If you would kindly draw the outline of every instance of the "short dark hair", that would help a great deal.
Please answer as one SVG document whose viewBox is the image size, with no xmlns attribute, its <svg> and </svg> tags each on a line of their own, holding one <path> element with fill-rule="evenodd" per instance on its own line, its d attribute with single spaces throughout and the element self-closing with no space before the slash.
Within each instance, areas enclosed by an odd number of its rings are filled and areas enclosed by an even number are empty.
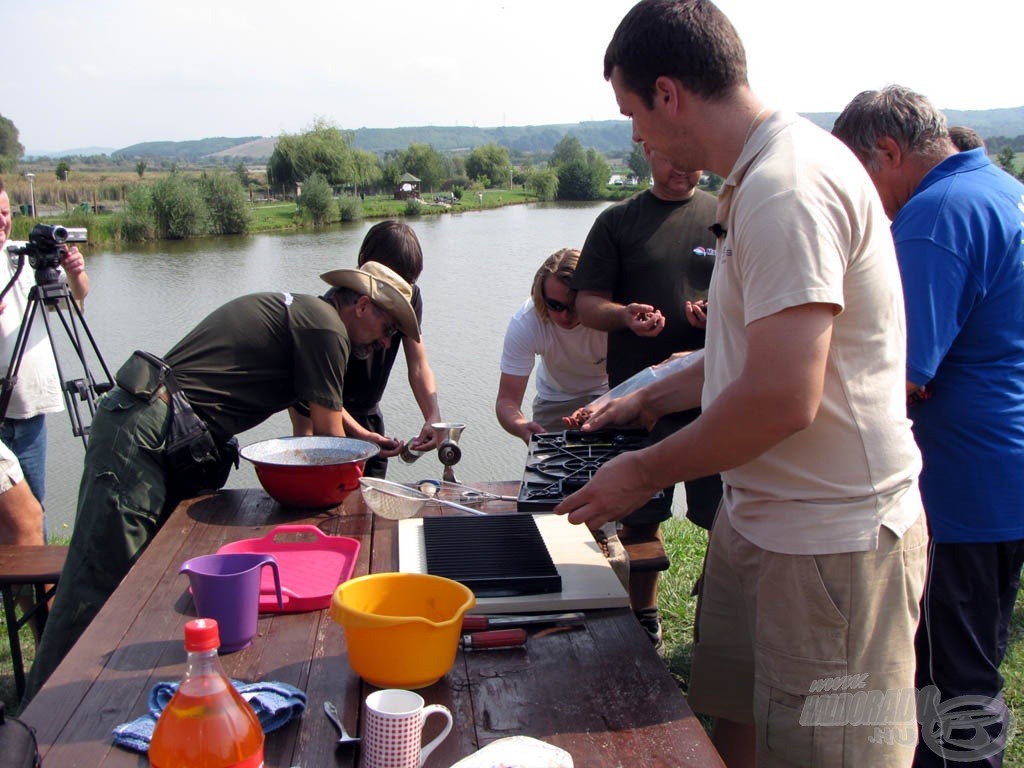
<svg viewBox="0 0 1024 768">
<path fill-rule="evenodd" d="M 357 263 L 360 267 L 368 261 L 373 261 L 383 264 L 393 270 L 411 285 L 415 284 L 423 270 L 423 259 L 421 247 L 415 232 L 407 225 L 392 218 L 378 223 L 371 227 L 365 236 L 360 248 Z"/>
<path fill-rule="evenodd" d="M 881 90 L 862 91 L 848 104 L 834 123 L 832 134 L 845 143 L 869 170 L 877 169 L 877 140 L 884 137 L 893 139 L 905 152 L 928 156 L 943 157 L 948 155 L 951 142 L 945 116 L 924 96 L 900 85 L 890 85 Z"/>
<path fill-rule="evenodd" d="M 979 134 L 968 126 L 953 126 L 949 128 L 949 137 L 959 151 L 967 151 L 978 148 L 985 148 L 985 143 Z"/>
<path fill-rule="evenodd" d="M 745 50 L 737 32 L 726 16 L 712 3 L 705 0 L 642 0 L 630 10 L 620 23 L 607 48 L 604 60 L 604 78 L 609 80 L 615 67 L 628 88 L 643 98 L 647 108 L 653 108 L 656 79 L 662 75 L 678 79 L 687 90 L 706 99 L 717 100 L 729 95 L 736 87 L 747 85 L 747 74 Z"/>
</svg>

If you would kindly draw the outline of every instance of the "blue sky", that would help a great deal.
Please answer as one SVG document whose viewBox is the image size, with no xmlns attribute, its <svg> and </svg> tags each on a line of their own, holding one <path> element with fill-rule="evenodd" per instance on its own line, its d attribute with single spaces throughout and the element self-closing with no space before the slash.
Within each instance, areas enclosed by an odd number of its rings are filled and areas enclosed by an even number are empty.
<svg viewBox="0 0 1024 768">
<path fill-rule="evenodd" d="M 17 0 L 0 11 L 8 76 L 0 111 L 17 125 L 22 143 L 30 153 L 89 147 L 121 148 L 137 142 L 300 132 L 321 117 L 345 129 L 423 125 L 534 125 L 618 118 L 610 87 L 602 78 L 602 56 L 612 31 L 634 0 L 379 0 L 303 0 L 286 3 L 257 0 L 90 0 Z M 859 91 L 897 81 L 927 95 L 942 109 L 981 109 L 1024 106 L 1019 38 L 1024 26 L 1024 3 L 878 0 L 842 4 L 810 0 L 722 0 L 718 3 L 737 27 L 746 45 L 752 88 L 772 106 L 802 112 L 839 110 Z"/>
</svg>

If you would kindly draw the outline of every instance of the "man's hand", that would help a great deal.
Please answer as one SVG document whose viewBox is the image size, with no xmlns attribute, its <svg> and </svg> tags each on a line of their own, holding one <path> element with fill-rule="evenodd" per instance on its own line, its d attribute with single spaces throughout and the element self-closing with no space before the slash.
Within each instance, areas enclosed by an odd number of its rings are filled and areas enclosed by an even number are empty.
<svg viewBox="0 0 1024 768">
<path fill-rule="evenodd" d="M 687 301 L 685 304 L 685 311 L 687 319 L 691 326 L 701 329 L 706 329 L 708 305 L 706 300 L 700 300 L 696 301 Z"/>
<path fill-rule="evenodd" d="M 66 249 L 61 258 L 61 265 L 64 269 L 67 280 L 67 284 L 71 294 L 80 310 L 84 309 L 84 302 L 90 290 L 90 280 L 85 271 L 85 261 L 83 256 L 76 246 L 72 245 Z"/>
<path fill-rule="evenodd" d="M 557 514 L 566 514 L 570 523 L 575 524 L 585 523 L 590 530 L 596 530 L 606 523 L 620 519 L 642 506 L 662 489 L 657 485 L 651 486 L 644 478 L 645 450 L 624 452 L 605 463 L 585 486 L 562 501 L 552 510 Z"/>
<path fill-rule="evenodd" d="M 85 261 L 84 257 L 75 245 L 70 245 L 60 259 L 60 264 L 69 276 L 79 276 L 85 271 Z"/>
<path fill-rule="evenodd" d="M 658 420 L 658 415 L 650 411 L 645 405 L 642 389 L 608 401 L 597 407 L 587 406 L 575 412 L 571 418 L 580 422 L 582 429 L 587 432 L 613 426 L 629 428 L 639 427 L 650 430 Z"/>
<path fill-rule="evenodd" d="M 405 445 L 405 442 L 396 438 L 384 435 L 374 432 L 368 432 L 365 438 L 362 438 L 379 446 L 380 450 L 379 456 L 383 458 L 388 458 L 397 456 Z"/>
<path fill-rule="evenodd" d="M 418 436 L 409 441 L 410 448 L 419 452 L 425 452 L 433 450 L 437 447 L 437 440 L 436 433 L 430 423 L 423 426 Z"/>
<path fill-rule="evenodd" d="M 665 328 L 666 320 L 663 314 L 651 305 L 636 303 L 632 303 L 624 307 L 628 317 L 627 328 L 639 337 L 655 337 Z"/>
</svg>

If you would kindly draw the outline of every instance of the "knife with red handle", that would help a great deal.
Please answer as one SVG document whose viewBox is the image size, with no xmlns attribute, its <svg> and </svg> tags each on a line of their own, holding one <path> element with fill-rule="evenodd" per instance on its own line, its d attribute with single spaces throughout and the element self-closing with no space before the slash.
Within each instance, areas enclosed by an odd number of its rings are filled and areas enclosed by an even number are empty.
<svg viewBox="0 0 1024 768">
<path fill-rule="evenodd" d="M 512 648 L 525 645 L 527 638 L 526 630 L 519 628 L 495 630 L 464 634 L 461 639 L 461 648 L 469 650 Z"/>
<path fill-rule="evenodd" d="M 538 624 L 564 624 L 569 625 L 583 623 L 586 614 L 579 612 L 567 613 L 528 615 L 502 615 L 498 616 L 476 615 L 467 615 L 463 616 L 462 631 L 467 632 L 494 629 L 501 627 L 514 627 Z"/>
</svg>

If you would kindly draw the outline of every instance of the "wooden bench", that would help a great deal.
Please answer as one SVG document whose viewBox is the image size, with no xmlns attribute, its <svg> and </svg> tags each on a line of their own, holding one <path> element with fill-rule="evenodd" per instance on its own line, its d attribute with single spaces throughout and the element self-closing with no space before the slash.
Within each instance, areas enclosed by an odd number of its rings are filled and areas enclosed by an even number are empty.
<svg viewBox="0 0 1024 768">
<path fill-rule="evenodd" d="M 20 628 L 33 621 L 37 633 L 41 635 L 48 616 L 48 603 L 53 595 L 64 565 L 68 550 L 68 546 L 50 545 L 34 546 L 0 545 L 0 587 L 18 698 L 23 695 L 25 687 L 25 674 L 19 634 Z M 19 588 L 23 586 L 32 586 L 33 593 L 31 605 L 18 617 Z"/>
<path fill-rule="evenodd" d="M 669 568 L 670 562 L 665 552 L 662 541 L 655 536 L 643 536 L 629 535 L 623 531 L 619 531 L 619 539 L 628 555 L 629 567 L 630 572 L 641 572 L 664 571 Z"/>
</svg>

